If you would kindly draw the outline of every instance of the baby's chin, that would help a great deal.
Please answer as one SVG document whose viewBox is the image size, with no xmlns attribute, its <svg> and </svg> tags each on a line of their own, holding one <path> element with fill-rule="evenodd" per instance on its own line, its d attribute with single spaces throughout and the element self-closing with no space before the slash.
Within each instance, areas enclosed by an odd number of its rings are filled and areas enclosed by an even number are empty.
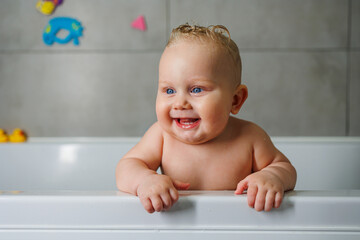
<svg viewBox="0 0 360 240">
<path fill-rule="evenodd" d="M 199 135 L 191 136 L 191 134 L 184 134 L 180 135 L 176 134 L 173 132 L 171 132 L 170 135 L 179 141 L 186 144 L 192 145 L 196 145 L 203 144 L 210 141 L 216 137 L 213 137 L 206 135 L 208 134 L 203 134 Z"/>
<path fill-rule="evenodd" d="M 205 129 L 209 129 L 206 125 L 202 125 L 204 124 L 201 120 L 197 120 L 200 122 L 199 125 L 193 128 L 187 129 L 182 129 L 182 127 L 179 127 L 176 119 L 172 119 L 172 120 L 171 124 L 162 124 L 161 120 L 160 122 L 159 120 L 160 125 L 166 133 L 175 139 L 185 144 L 193 145 L 197 145 L 206 143 L 211 141 L 217 138 L 223 131 L 223 129 L 217 129 L 207 130 Z"/>
</svg>

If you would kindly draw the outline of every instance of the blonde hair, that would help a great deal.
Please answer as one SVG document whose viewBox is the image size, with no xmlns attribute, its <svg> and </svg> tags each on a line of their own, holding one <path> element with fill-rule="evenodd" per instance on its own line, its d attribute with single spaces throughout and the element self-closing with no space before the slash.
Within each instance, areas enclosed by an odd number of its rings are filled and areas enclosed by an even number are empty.
<svg viewBox="0 0 360 240">
<path fill-rule="evenodd" d="M 172 30 L 170 37 L 166 46 L 170 46 L 175 43 L 179 40 L 184 39 L 196 39 L 202 41 L 210 41 L 223 48 L 227 50 L 231 57 L 234 62 L 236 70 L 236 75 L 237 83 L 240 84 L 241 80 L 242 64 L 240 55 L 239 50 L 235 42 L 231 39 L 229 30 L 225 26 L 221 25 L 211 25 L 207 27 L 194 25 L 190 25 L 186 23 L 177 27 Z"/>
</svg>

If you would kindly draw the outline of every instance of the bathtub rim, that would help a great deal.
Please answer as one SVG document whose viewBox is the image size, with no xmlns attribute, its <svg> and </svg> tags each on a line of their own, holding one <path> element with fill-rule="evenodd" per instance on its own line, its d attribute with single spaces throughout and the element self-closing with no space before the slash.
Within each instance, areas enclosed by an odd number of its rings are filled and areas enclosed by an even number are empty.
<svg viewBox="0 0 360 240">
<path fill-rule="evenodd" d="M 97 230 L 170 230 L 243 231 L 300 231 L 311 232 L 315 231 L 324 232 L 351 232 L 360 234 L 360 220 L 357 216 L 360 212 L 360 190 L 338 190 L 336 191 L 291 191 L 286 193 L 282 207 L 269 212 L 257 212 L 247 206 L 246 195 L 235 196 L 233 191 L 180 191 L 182 196 L 173 211 L 149 214 L 144 210 L 136 196 L 118 191 L 44 191 L 40 192 L 28 191 L 19 194 L 3 193 L 0 197 L 2 216 L 15 215 L 11 224 L 6 224 L 5 220 L 0 218 L 0 230 L 88 230 L 92 229 Z M 192 202 L 193 211 L 201 215 L 195 215 L 198 226 L 191 224 L 195 217 L 185 208 L 189 206 Z M 327 207 L 336 207 L 337 201 L 343 204 L 337 209 L 329 212 Z M 72 220 L 74 215 L 78 217 L 82 214 L 86 216 L 77 222 Z M 44 216 L 60 216 L 59 219 L 49 219 L 44 222 Z M 91 217 L 100 213 L 99 221 L 92 221 Z M 290 218 L 282 225 L 277 224 L 282 221 L 282 216 Z M 349 219 L 345 220 L 350 217 L 355 218 L 355 222 L 348 226 Z M 315 225 L 310 225 L 317 218 L 323 220 Z M 124 219 L 117 213 L 123 213 L 130 218 Z M 325 213 L 327 217 L 319 218 L 318 213 Z M 246 216 L 246 219 L 237 218 L 237 216 Z M 351 209 L 350 202 L 357 209 Z M 69 208 L 70 204 L 74 204 L 74 208 Z M 33 219 L 28 219 L 30 213 Z M 14 224 L 14 219 L 20 221 Z M 231 215 L 224 215 L 223 211 Z M 63 208 L 66 212 L 58 210 Z"/>
<path fill-rule="evenodd" d="M 142 137 L 29 137 L 26 143 L 136 143 L 140 141 Z M 295 143 L 313 142 L 320 143 L 318 142 L 331 143 L 360 143 L 360 136 L 271 136 L 271 140 L 278 143 L 284 143 L 288 142 Z M 6 144 L 12 144 L 10 143 L 3 143 Z"/>
</svg>

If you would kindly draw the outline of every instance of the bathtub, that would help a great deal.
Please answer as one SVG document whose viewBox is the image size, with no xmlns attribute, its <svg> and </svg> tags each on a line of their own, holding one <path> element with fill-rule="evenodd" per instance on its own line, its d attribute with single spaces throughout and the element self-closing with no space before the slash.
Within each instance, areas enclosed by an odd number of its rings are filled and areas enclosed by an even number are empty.
<svg viewBox="0 0 360 240">
<path fill-rule="evenodd" d="M 185 239 L 265 239 L 360 239 L 360 138 L 273 138 L 274 143 L 292 161 L 298 172 L 298 182 L 295 190 L 286 193 L 281 207 L 270 212 L 257 212 L 247 206 L 246 195 L 235 196 L 232 191 L 181 191 L 179 200 L 170 211 L 151 214 L 146 213 L 137 197 L 116 190 L 114 172 L 116 164 L 123 154 L 138 142 L 139 138 L 93 139 L 38 139 L 34 138 L 23 144 L 0 144 L 0 239 Z"/>
</svg>

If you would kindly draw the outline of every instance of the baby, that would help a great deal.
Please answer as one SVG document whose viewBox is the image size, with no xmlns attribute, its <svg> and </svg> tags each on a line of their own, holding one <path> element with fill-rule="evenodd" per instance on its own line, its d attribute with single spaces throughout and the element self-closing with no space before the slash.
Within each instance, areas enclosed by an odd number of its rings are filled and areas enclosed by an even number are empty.
<svg viewBox="0 0 360 240">
<path fill-rule="evenodd" d="M 230 113 L 237 114 L 248 96 L 247 87 L 241 83 L 241 61 L 238 48 L 230 38 L 229 31 L 223 26 L 200 27 L 184 24 L 173 30 L 168 43 L 161 57 L 159 65 L 159 79 L 156 106 L 157 122 L 150 127 L 138 144 L 131 149 L 119 162 L 116 169 L 116 180 L 118 189 L 138 196 L 144 208 L 150 213 L 169 209 L 179 198 L 178 190 L 235 190 L 235 194 L 242 194 L 246 189 L 248 205 L 259 211 L 269 211 L 280 206 L 285 191 L 293 189 L 296 182 L 296 171 L 287 158 L 275 148 L 268 135 L 259 126 L 247 121 L 231 117 Z M 163 174 L 157 174 L 156 170 L 161 166 Z"/>
</svg>

